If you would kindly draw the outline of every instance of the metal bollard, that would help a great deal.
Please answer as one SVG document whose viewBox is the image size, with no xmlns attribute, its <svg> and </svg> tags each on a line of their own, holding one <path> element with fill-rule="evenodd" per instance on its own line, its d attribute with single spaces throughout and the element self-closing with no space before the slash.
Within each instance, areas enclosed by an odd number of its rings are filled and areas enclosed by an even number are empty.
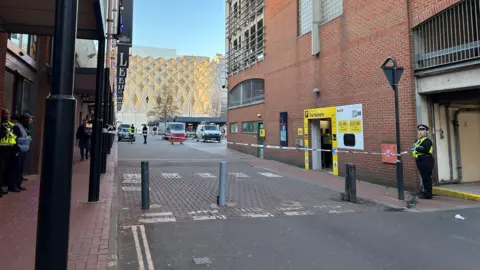
<svg viewBox="0 0 480 270">
<path fill-rule="evenodd" d="M 218 206 L 225 206 L 226 194 L 226 163 L 227 162 L 224 161 L 220 162 L 220 166 L 219 185 L 219 195 L 217 198 L 217 202 Z"/>
<path fill-rule="evenodd" d="M 142 161 L 141 164 L 141 198 L 142 210 L 147 210 L 150 208 L 149 189 L 149 162 L 147 161 Z"/>
<path fill-rule="evenodd" d="M 350 164 L 350 186 L 349 201 L 355 203 L 357 202 L 357 198 L 356 179 L 356 167 L 354 164 Z"/>
<path fill-rule="evenodd" d="M 345 192 L 342 194 L 343 200 L 355 203 L 357 202 L 356 185 L 356 168 L 354 164 L 353 164 L 347 163 L 349 164 L 346 164 L 345 187 Z"/>
</svg>

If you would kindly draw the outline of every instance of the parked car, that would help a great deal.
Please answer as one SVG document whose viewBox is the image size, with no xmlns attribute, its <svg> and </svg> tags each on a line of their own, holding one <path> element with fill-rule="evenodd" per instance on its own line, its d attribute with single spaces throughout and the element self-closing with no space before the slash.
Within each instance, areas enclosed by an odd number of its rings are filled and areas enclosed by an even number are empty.
<svg viewBox="0 0 480 270">
<path fill-rule="evenodd" d="M 220 142 L 222 136 L 217 125 L 211 124 L 200 124 L 197 128 L 196 133 L 197 141 L 201 140 L 206 141 L 210 141 L 214 140 L 218 142 Z"/>
<path fill-rule="evenodd" d="M 129 128 L 119 128 L 118 133 L 118 140 L 119 142 L 123 140 L 130 140 L 130 139 L 133 135 L 133 141 L 135 141 L 135 135 L 129 132 Z"/>
</svg>

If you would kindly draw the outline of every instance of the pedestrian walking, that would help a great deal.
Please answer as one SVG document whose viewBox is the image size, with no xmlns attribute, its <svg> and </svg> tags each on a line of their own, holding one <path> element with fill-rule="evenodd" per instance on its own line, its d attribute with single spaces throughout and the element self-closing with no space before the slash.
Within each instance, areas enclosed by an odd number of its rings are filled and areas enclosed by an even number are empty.
<svg viewBox="0 0 480 270">
<path fill-rule="evenodd" d="M 89 158 L 90 146 L 90 145 L 92 130 L 91 126 L 87 123 L 86 119 L 85 118 L 77 129 L 76 136 L 77 146 L 79 147 L 81 156 L 81 161 L 82 161 Z"/>
<path fill-rule="evenodd" d="M 13 128 L 13 132 L 16 136 L 17 150 L 12 168 L 12 182 L 15 183 L 15 187 L 21 190 L 27 190 L 21 185 L 23 178 L 23 174 L 26 157 L 29 150 L 30 146 L 32 140 L 28 130 L 30 124 L 32 120 L 32 116 L 27 113 L 23 113 L 19 118 L 17 122 Z"/>
<path fill-rule="evenodd" d="M 144 144 L 147 144 L 147 140 L 148 130 L 147 126 L 144 124 L 142 131 L 144 139 Z"/>
<path fill-rule="evenodd" d="M 425 199 L 432 199 L 432 175 L 434 166 L 433 149 L 433 143 L 429 136 L 428 132 L 429 130 L 428 126 L 422 124 L 418 126 L 418 139 L 414 144 L 412 150 L 413 155 L 416 161 L 417 167 L 420 173 L 423 186 L 423 191 L 421 191 L 420 198 Z"/>
<path fill-rule="evenodd" d="M 11 176 L 12 170 L 12 166 L 15 160 L 16 154 L 16 137 L 13 132 L 13 128 L 14 124 L 10 120 L 10 112 L 6 109 L 2 109 L 0 113 L 1 120 L 0 125 L 0 183 L 2 187 L 8 187 L 8 191 L 2 189 L 0 189 L 0 198 L 3 194 L 7 194 L 9 191 L 14 192 L 18 192 L 21 191 L 17 188 L 16 183 L 12 182 L 13 178 Z"/>
</svg>

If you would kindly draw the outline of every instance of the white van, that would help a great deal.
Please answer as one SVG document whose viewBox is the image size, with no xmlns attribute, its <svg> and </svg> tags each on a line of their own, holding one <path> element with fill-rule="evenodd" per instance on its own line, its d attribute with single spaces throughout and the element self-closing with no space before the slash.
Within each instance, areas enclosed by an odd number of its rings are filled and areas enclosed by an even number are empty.
<svg viewBox="0 0 480 270">
<path fill-rule="evenodd" d="M 201 124 L 197 126 L 196 134 L 197 142 L 201 140 L 205 142 L 206 141 L 215 141 L 220 142 L 222 136 L 218 126 L 213 124 Z"/>
</svg>

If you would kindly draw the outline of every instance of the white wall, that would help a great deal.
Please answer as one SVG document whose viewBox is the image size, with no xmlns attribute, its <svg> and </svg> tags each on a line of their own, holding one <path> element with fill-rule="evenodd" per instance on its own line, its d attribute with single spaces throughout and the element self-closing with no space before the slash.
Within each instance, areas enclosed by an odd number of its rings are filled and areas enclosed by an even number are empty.
<svg viewBox="0 0 480 270">
<path fill-rule="evenodd" d="M 479 164 L 480 150 L 480 112 L 476 111 L 469 112 L 464 112 L 460 113 L 458 118 L 459 122 L 460 150 L 461 148 L 461 161 L 463 170 L 462 173 L 462 182 L 473 182 L 480 181 L 480 168 Z"/>
<path fill-rule="evenodd" d="M 77 54 L 77 60 L 81 68 L 82 67 L 95 68 L 97 65 L 97 57 L 96 46 L 93 40 L 90 40 L 76 39 L 75 46 L 75 50 Z"/>
<path fill-rule="evenodd" d="M 452 89 L 462 89 L 475 87 L 480 85 L 480 76 L 477 75 L 480 73 L 480 68 L 474 68 L 476 69 L 463 70 L 441 74 L 433 75 L 425 77 L 417 77 L 417 87 L 418 93 L 423 94 L 434 93 L 439 92 L 452 91 Z"/>
<path fill-rule="evenodd" d="M 454 113 L 459 108 L 449 108 L 450 125 L 447 121 L 445 106 L 440 106 L 435 103 L 435 126 L 432 132 L 436 142 L 436 153 L 438 173 L 438 177 L 441 182 L 458 179 L 455 139 L 453 126 L 451 123 L 454 117 Z M 458 117 L 459 123 L 460 146 L 462 173 L 462 182 L 467 182 L 480 181 L 480 166 L 478 166 L 478 159 L 480 151 L 480 112 L 470 112 L 461 112 Z M 450 177 L 450 171 L 448 147 L 448 129 L 450 129 L 451 153 L 453 178 Z"/>
</svg>

